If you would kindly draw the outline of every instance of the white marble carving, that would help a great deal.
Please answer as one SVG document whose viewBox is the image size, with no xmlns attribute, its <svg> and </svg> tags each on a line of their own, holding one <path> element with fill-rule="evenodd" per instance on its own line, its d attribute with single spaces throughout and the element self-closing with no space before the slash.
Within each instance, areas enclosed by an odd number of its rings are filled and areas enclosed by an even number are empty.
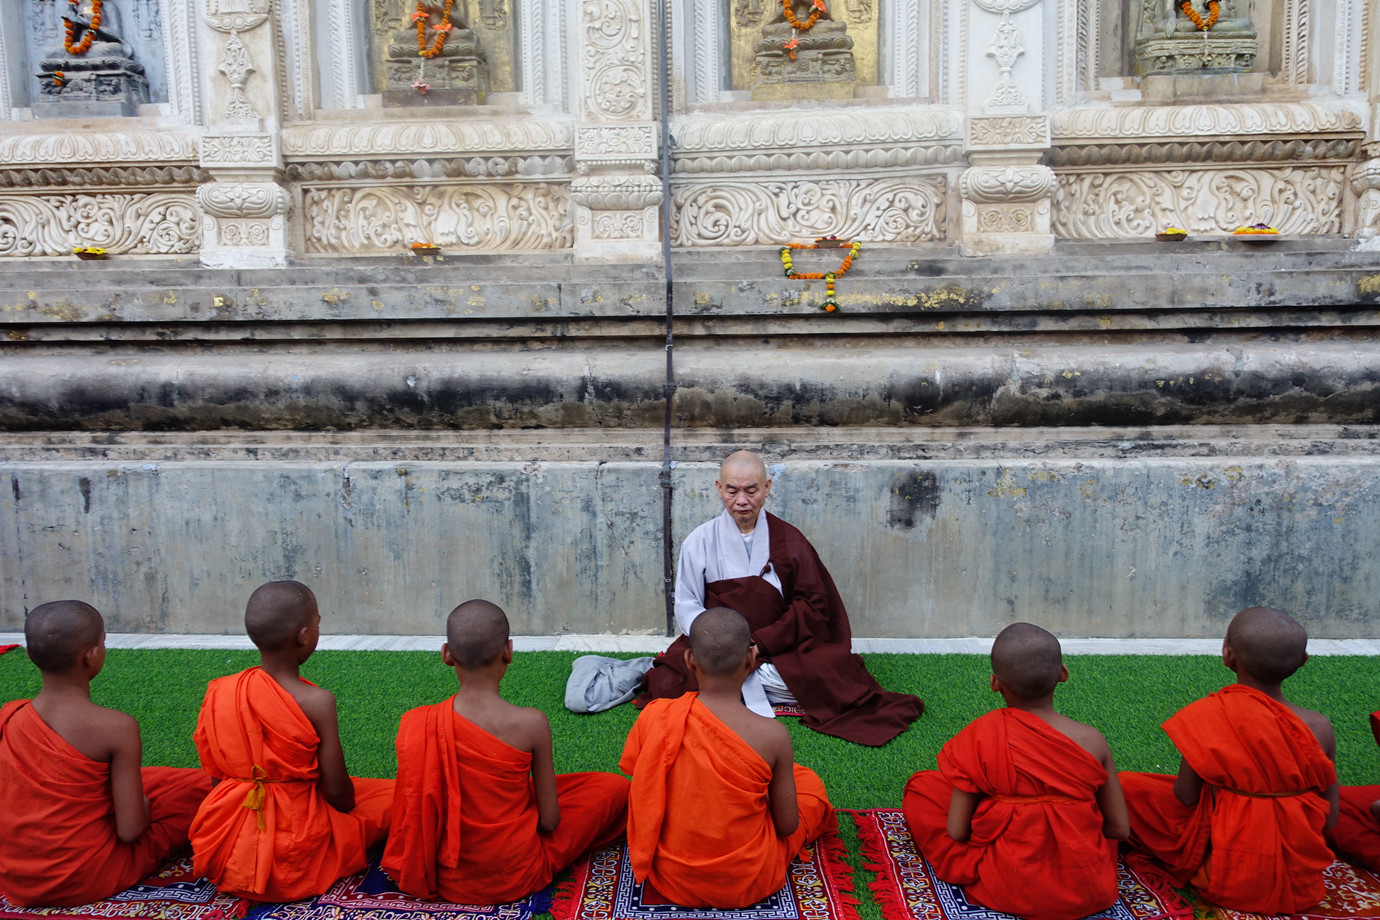
<svg viewBox="0 0 1380 920">
<path fill-rule="evenodd" d="M 1327 166 L 1219 169 L 1140 170 L 1118 174 L 1059 174 L 1055 199 L 1054 224 L 1057 236 L 1069 239 L 1144 239 L 1166 226 L 1179 226 L 1194 234 L 1228 233 L 1240 226 L 1263 221 L 1290 235 L 1333 234 L 1341 231 L 1341 211 L 1346 174 L 1344 165 Z"/>
<path fill-rule="evenodd" d="M 1361 163 L 1354 169 L 1351 179 L 1353 189 L 1357 195 L 1357 225 L 1355 234 L 1359 241 L 1358 248 L 1368 251 L 1380 251 L 1380 158 L 1371 158 Z M 1373 157 L 1380 155 L 1380 145 L 1371 145 L 1368 152 Z"/>
<path fill-rule="evenodd" d="M 960 193 L 965 200 L 981 204 L 996 203 L 1020 203 L 1037 201 L 1050 195 L 1054 188 L 1055 178 L 1053 171 L 1045 166 L 977 166 L 967 170 L 961 175 L 959 185 Z"/>
<path fill-rule="evenodd" d="M 359 52 L 360 42 L 368 42 L 360 25 L 358 6 L 353 0 L 328 0 L 327 14 L 328 20 L 326 45 L 329 57 L 327 66 L 330 78 L 327 86 L 323 86 L 323 107 L 336 110 L 354 108 L 362 82 L 362 60 Z"/>
<path fill-rule="evenodd" d="M 201 186 L 197 191 L 197 201 L 208 215 L 219 218 L 264 218 L 289 214 L 291 210 L 291 201 L 285 188 L 272 183 L 231 183 L 223 182 Z"/>
<path fill-rule="evenodd" d="M 642 2 L 635 0 L 582 0 L 579 27 L 583 37 L 581 62 L 583 115 L 589 121 L 651 120 L 652 112 L 647 51 L 649 40 Z"/>
<path fill-rule="evenodd" d="M 276 152 L 272 137 L 265 135 L 230 135 L 206 135 L 201 139 L 200 160 L 203 166 L 276 166 Z"/>
<path fill-rule="evenodd" d="M 770 245 L 833 234 L 843 238 L 902 243 L 942 240 L 945 236 L 945 181 L 938 177 L 893 177 L 863 180 L 847 179 L 678 183 L 673 192 L 673 245 L 691 247 Z"/>
<path fill-rule="evenodd" d="M 924 4 L 912 2 L 896 5 L 881 38 L 889 50 L 885 58 L 890 64 L 891 72 L 886 78 L 892 96 L 898 98 L 920 98 L 933 91 L 927 58 L 937 55 L 940 46 L 933 42 L 934 34 L 928 27 L 930 18 L 925 13 Z"/>
<path fill-rule="evenodd" d="M 656 127 L 650 123 L 642 124 L 613 124 L 583 125 L 576 130 L 575 154 L 582 163 L 603 162 L 618 162 L 629 159 L 650 160 L 656 156 Z"/>
<path fill-rule="evenodd" d="M 1298 84 L 1310 83 L 1311 20 L 1311 0 L 1284 0 L 1283 59 L 1281 74 L 1287 82 Z"/>
<path fill-rule="evenodd" d="M 1050 140 L 1049 119 L 1043 116 L 1011 115 L 1007 116 L 973 116 L 967 122 L 967 146 L 969 150 L 1008 150 L 1014 147 L 1044 148 L 1049 146 Z"/>
<path fill-rule="evenodd" d="M 261 125 L 262 120 L 260 114 L 253 106 L 244 91 L 248 75 L 255 70 L 248 49 L 236 32 L 232 32 L 224 47 L 221 61 L 217 69 L 225 75 L 231 86 L 231 97 L 221 115 L 221 120 L 229 125 L 256 128 Z"/>
<path fill-rule="evenodd" d="M 1025 53 L 1019 32 L 1009 12 L 1004 12 L 985 54 L 994 59 L 1000 71 L 1000 79 L 987 100 L 988 108 L 997 109 L 1024 107 L 1028 102 L 1012 78 L 1012 72 L 1018 58 Z"/>
<path fill-rule="evenodd" d="M 661 200 L 661 182 L 657 177 L 646 175 L 616 175 L 581 177 L 572 184 L 571 197 L 576 204 L 595 210 L 635 210 L 659 205 Z"/>
<path fill-rule="evenodd" d="M 569 249 L 573 244 L 568 191 L 564 185 L 541 183 L 509 185 L 462 185 L 315 189 L 304 192 L 303 205 L 307 250 L 313 252 L 360 253 L 400 251 L 412 242 L 428 241 L 447 248 L 470 248 L 483 251 L 546 250 Z"/>
<path fill-rule="evenodd" d="M 573 127 L 569 121 L 550 119 L 488 119 L 481 121 L 442 120 L 409 122 L 355 122 L 347 124 L 290 125 L 281 132 L 284 155 L 292 157 L 401 156 L 438 153 L 442 154 L 517 151 L 571 151 L 574 143 Z"/>
<path fill-rule="evenodd" d="M 750 152 L 820 148 L 842 151 L 862 146 L 908 145 L 962 139 L 963 120 L 956 111 L 944 108 L 901 108 L 813 111 L 807 119 L 794 112 L 762 112 L 732 117 L 721 113 L 688 115 L 674 120 L 673 131 L 677 139 L 676 156 L 743 151 Z"/>
<path fill-rule="evenodd" d="M 562 111 L 570 111 L 567 75 L 569 68 L 569 54 L 567 38 L 570 32 L 569 16 L 572 5 L 568 0 L 522 0 L 517 19 L 520 45 L 518 55 L 522 73 L 522 92 L 525 102 L 530 105 L 555 107 Z"/>
<path fill-rule="evenodd" d="M 0 162 L 7 166 L 22 164 L 140 163 L 174 161 L 196 162 L 197 158 L 197 138 L 193 135 L 176 131 L 106 132 L 74 132 L 31 134 L 0 134 Z"/>
<path fill-rule="evenodd" d="M 194 19 L 190 5 L 182 0 L 159 0 L 164 28 L 163 38 L 166 64 L 168 100 L 173 110 L 188 124 L 200 124 L 202 111 L 201 84 L 194 63 L 199 58 Z"/>
<path fill-rule="evenodd" d="M 1300 103 L 1252 103 L 1209 105 L 1157 106 L 1062 110 L 1051 114 L 1053 139 L 1207 137 L 1221 135 L 1309 134 L 1363 130 L 1366 118 L 1364 105 L 1340 100 Z"/>
<path fill-rule="evenodd" d="M 190 191 L 180 192 L 69 194 L 60 195 L 0 194 L 0 257 L 25 256 L 51 256 L 69 254 L 74 246 L 99 246 L 113 253 L 181 254 L 196 251 L 201 231 L 201 214 Z"/>
</svg>

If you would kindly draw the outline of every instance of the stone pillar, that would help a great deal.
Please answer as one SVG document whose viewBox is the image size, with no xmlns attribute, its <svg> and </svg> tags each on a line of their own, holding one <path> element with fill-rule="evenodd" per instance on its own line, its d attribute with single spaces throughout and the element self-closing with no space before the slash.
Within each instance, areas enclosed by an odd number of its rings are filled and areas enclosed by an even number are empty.
<svg viewBox="0 0 1380 920">
<path fill-rule="evenodd" d="M 198 188 L 197 199 L 205 214 L 200 262 L 210 267 L 284 267 L 292 255 L 287 228 L 292 202 L 283 183 L 283 165 L 277 137 L 281 110 L 280 89 L 287 77 L 279 69 L 271 0 L 206 0 L 204 46 L 215 66 L 203 68 L 210 78 L 209 111 L 211 126 L 201 140 L 200 163 L 213 181 Z"/>
<path fill-rule="evenodd" d="M 967 111 L 966 152 L 971 165 L 959 179 L 962 202 L 961 253 L 972 256 L 1005 253 L 1017 254 L 1048 252 L 1053 246 L 1050 209 L 1055 185 L 1053 171 L 1039 162 L 1050 147 L 1049 117 L 1043 113 L 1046 66 L 1052 66 L 1055 37 L 1047 34 L 1040 0 L 972 0 L 967 40 Z"/>
<path fill-rule="evenodd" d="M 571 187 L 575 235 L 575 259 L 599 261 L 649 261 L 661 256 L 659 209 L 661 202 L 661 183 L 657 176 L 657 123 L 653 121 L 656 84 L 653 71 L 652 39 L 656 25 L 652 14 L 654 0 L 581 0 L 577 25 L 580 92 L 575 139 L 575 175 Z"/>
<path fill-rule="evenodd" d="M 1366 72 L 1361 75 L 1361 84 L 1368 96 L 1371 113 L 1366 143 L 1362 148 L 1362 159 L 1353 170 L 1351 178 L 1353 187 L 1358 197 L 1356 235 L 1359 241 L 1357 249 L 1380 252 L 1380 121 L 1380 56 L 1380 13 L 1372 9 L 1363 22 L 1368 32 L 1363 43 L 1372 50 L 1361 59 Z"/>
</svg>

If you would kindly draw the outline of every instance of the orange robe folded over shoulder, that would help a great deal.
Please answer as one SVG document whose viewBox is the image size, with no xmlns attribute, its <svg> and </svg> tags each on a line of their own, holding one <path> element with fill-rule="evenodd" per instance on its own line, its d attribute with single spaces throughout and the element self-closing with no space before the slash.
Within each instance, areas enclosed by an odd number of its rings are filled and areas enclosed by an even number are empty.
<svg viewBox="0 0 1380 920">
<path fill-rule="evenodd" d="M 1316 905 L 1324 896 L 1323 872 L 1333 859 L 1322 834 L 1329 807 L 1322 793 L 1335 782 L 1335 770 L 1308 726 L 1287 706 L 1254 689 L 1235 684 L 1184 707 L 1162 725 L 1185 761 L 1205 783 L 1198 803 L 1184 807 L 1173 794 L 1174 776 L 1121 772 L 1120 777 L 1130 816 L 1132 848 L 1127 861 L 1161 869 L 1176 886 L 1191 882 L 1210 902 L 1227 908 L 1265 914 L 1290 914 Z"/>
<path fill-rule="evenodd" d="M 632 776 L 628 821 L 630 859 L 635 879 L 649 883 L 671 902 L 687 907 L 741 908 L 757 903 L 784 887 L 788 865 L 809 843 L 838 826 L 820 777 L 799 764 L 793 764 L 800 824 L 792 835 L 778 836 L 766 799 L 772 771 L 759 754 L 699 701 L 694 690 L 674 699 L 652 700 L 639 715 L 627 739 L 619 767 Z"/>
<path fill-rule="evenodd" d="M 144 767 L 140 774 L 149 801 L 150 824 L 134 843 L 120 842 L 116 832 L 108 763 L 91 760 L 73 747 L 45 723 L 28 700 L 14 700 L 0 709 L 0 860 L 0 889 L 15 904 L 57 906 L 83 904 L 103 899 L 134 884 L 156 871 L 170 855 L 187 845 L 187 830 L 199 804 L 211 789 L 211 778 L 203 770 L 162 767 Z"/>
<path fill-rule="evenodd" d="M 1331 833 L 1336 849 L 1346 857 L 1374 871 L 1380 872 L 1380 823 L 1370 809 L 1371 804 L 1380 799 L 1380 785 L 1342 786 L 1340 790 L 1340 811 L 1337 823 Z M 1380 711 L 1370 714 L 1372 733 L 1380 744 Z"/>
<path fill-rule="evenodd" d="M 610 843 L 623 835 L 627 806 L 628 780 L 615 774 L 592 772 L 556 776 L 560 823 L 550 835 L 539 832 L 531 753 L 517 750 L 455 712 L 451 699 L 411 710 L 402 716 L 396 743 L 399 768 L 392 824 L 381 864 L 405 893 L 463 904 L 495 904 L 516 901 L 544 888 L 554 876 L 587 850 Z"/>
<path fill-rule="evenodd" d="M 902 809 L 918 847 L 942 880 L 965 887 L 971 899 L 986 907 L 1031 920 L 1073 920 L 1110 907 L 1117 898 L 1116 845 L 1103 836 L 1103 817 L 1095 797 L 1108 778 L 1105 767 L 1080 745 L 1033 714 L 1005 707 L 976 719 L 945 744 L 938 757 L 939 770 L 917 772 L 906 785 Z M 970 840 L 956 841 L 946 832 L 950 799 L 954 788 L 983 796 L 972 818 Z"/>
<path fill-rule="evenodd" d="M 322 894 L 335 880 L 365 867 L 367 849 L 386 835 L 393 794 L 394 780 L 354 778 L 355 808 L 346 814 L 329 805 L 318 791 L 318 733 L 291 695 L 259 667 L 209 682 L 193 738 L 203 765 L 220 782 L 202 804 L 190 828 L 195 868 L 225 892 L 260 901 L 290 901 Z"/>
</svg>

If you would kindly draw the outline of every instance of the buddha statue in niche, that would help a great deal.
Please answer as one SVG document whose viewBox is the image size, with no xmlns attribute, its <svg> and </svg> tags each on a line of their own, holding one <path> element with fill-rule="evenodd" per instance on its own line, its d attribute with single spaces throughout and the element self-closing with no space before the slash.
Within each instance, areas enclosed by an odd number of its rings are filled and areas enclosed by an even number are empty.
<svg viewBox="0 0 1380 920">
<path fill-rule="evenodd" d="M 755 69 L 753 91 L 753 99 L 796 99 L 851 98 L 856 80 L 852 38 L 847 35 L 847 26 L 831 14 L 829 0 L 786 0 L 776 5 L 776 12 L 761 28 L 761 37 L 754 47 Z"/>
<path fill-rule="evenodd" d="M 398 6 L 404 25 L 393 33 L 386 51 L 386 84 L 383 95 L 385 103 L 391 105 L 460 104 L 484 104 L 488 92 L 487 69 L 485 59 L 474 31 L 468 28 L 463 17 L 463 3 L 420 0 L 414 4 L 405 1 Z"/>
<path fill-rule="evenodd" d="M 1250 0 L 1153 0 L 1143 0 L 1135 51 L 1136 72 L 1140 75 L 1244 72 L 1252 68 L 1258 48 L 1257 34 L 1250 19 Z"/>
<path fill-rule="evenodd" d="M 133 49 L 116 33 L 119 11 L 113 0 L 65 0 L 61 18 L 63 31 L 62 42 L 50 48 L 39 63 L 40 98 L 35 103 L 35 114 L 41 117 L 64 116 L 134 115 L 139 104 L 148 101 L 148 86 L 144 67 L 133 59 Z"/>
</svg>

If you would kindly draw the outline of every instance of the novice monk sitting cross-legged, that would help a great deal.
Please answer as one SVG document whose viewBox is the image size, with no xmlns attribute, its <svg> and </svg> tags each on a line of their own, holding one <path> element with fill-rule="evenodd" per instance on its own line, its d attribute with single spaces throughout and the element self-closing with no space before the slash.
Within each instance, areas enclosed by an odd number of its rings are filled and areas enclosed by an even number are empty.
<svg viewBox="0 0 1380 920">
<path fill-rule="evenodd" d="M 517 707 L 501 698 L 498 686 L 514 656 L 506 614 L 485 600 L 470 600 L 450 612 L 441 660 L 455 671 L 460 690 L 440 703 L 414 708 L 402 716 L 397 737 L 398 776 L 391 831 L 381 864 L 403 891 L 415 896 L 468 904 L 490 904 L 517 901 L 547 886 L 554 876 L 584 852 L 622 837 L 627 809 L 628 781 L 619 775 L 594 772 L 556 776 L 553 765 L 553 741 L 548 719 L 539 709 Z"/>
<path fill-rule="evenodd" d="M 263 585 L 250 597 L 245 614 L 246 631 L 259 650 L 262 665 L 209 682 L 193 738 L 203 765 L 219 782 L 198 811 L 191 828 L 195 870 L 210 879 L 221 891 L 260 901 L 290 901 L 323 894 L 338 878 L 363 869 L 367 849 L 386 835 L 394 785 L 393 779 L 354 779 L 347 774 L 338 730 L 335 696 L 300 677 L 299 668 L 316 648 L 321 620 L 313 593 L 299 582 L 281 581 Z"/>
<path fill-rule="evenodd" d="M 106 655 L 104 621 L 94 607 L 79 601 L 60 601 L 40 605 L 25 619 L 25 643 L 29 657 L 42 673 L 42 688 L 34 700 L 13 700 L 0 709 L 0 891 L 19 905 L 76 905 L 104 899 L 150 875 L 187 842 L 187 829 L 198 806 L 211 787 L 211 779 L 203 770 L 141 766 L 141 741 L 138 723 L 128 715 L 92 703 L 89 684 L 102 668 Z"/>
<path fill-rule="evenodd" d="M 1380 872 L 1380 785 L 1342 786 L 1340 790 L 1340 809 L 1338 819 L 1330 834 L 1334 848 L 1351 861 L 1358 863 L 1373 871 Z M 1369 720 L 1373 736 L 1380 744 L 1380 711 L 1370 714 Z"/>
<path fill-rule="evenodd" d="M 809 843 L 838 826 L 819 776 L 794 762 L 789 732 L 778 722 L 751 712 L 741 700 L 742 683 L 757 661 L 747 621 L 735 611 L 720 607 L 702 612 L 691 626 L 686 663 L 700 687 L 677 698 L 654 700 L 641 712 L 627 739 L 619 767 L 632 776 L 628 821 L 630 861 L 637 882 L 647 881 L 669 901 L 685 907 L 743 908 L 760 901 L 784 887 L 788 865 Z"/>
<path fill-rule="evenodd" d="M 1123 772 L 1121 776 L 1131 820 L 1130 864 L 1160 870 L 1176 887 L 1192 882 L 1208 901 L 1226 908 L 1266 914 L 1290 914 L 1316 905 L 1324 896 L 1323 873 L 1334 859 L 1324 840 L 1324 830 L 1335 822 L 1337 811 L 1334 731 L 1325 716 L 1286 701 L 1280 684 L 1307 661 L 1305 629 L 1290 616 L 1270 608 L 1247 608 L 1232 618 L 1223 645 L 1222 662 L 1237 675 L 1237 682 L 1183 708 L 1162 725 L 1183 758 L 1178 777 Z"/>
<path fill-rule="evenodd" d="M 980 716 L 947 742 L 938 755 L 938 771 L 919 771 L 906 783 L 902 810 L 918 847 L 942 880 L 962 886 L 973 902 L 1029 920 L 1072 920 L 1110 907 L 1117 898 L 1116 843 L 1128 833 L 1126 809 L 1110 749 L 1100 731 L 1059 714 L 1053 707 L 1054 689 L 1069 678 L 1056 637 L 1029 623 L 1016 623 L 1003 630 L 993 642 L 991 688 L 1001 695 L 1007 707 Z"/>
</svg>

